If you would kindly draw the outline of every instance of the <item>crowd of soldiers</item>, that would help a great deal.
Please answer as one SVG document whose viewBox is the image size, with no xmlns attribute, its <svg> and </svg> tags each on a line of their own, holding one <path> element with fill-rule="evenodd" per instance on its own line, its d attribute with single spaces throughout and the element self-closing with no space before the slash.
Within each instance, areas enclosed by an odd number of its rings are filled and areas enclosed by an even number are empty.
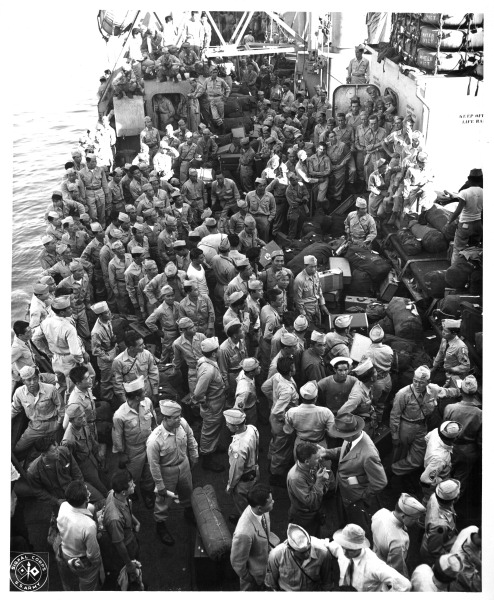
<svg viewBox="0 0 494 600">
<path fill-rule="evenodd" d="M 201 124 L 199 137 L 182 121 L 162 137 L 147 116 L 136 163 L 113 168 L 114 135 L 107 120 L 99 127 L 101 152 L 95 153 L 95 140 L 81 138 L 45 213 L 46 231 L 28 317 L 13 324 L 12 369 L 12 418 L 23 412 L 29 423 L 13 446 L 12 482 L 20 478 L 32 494 L 53 507 L 53 546 L 64 589 L 96 590 L 101 587 L 101 570 L 115 583 L 122 567 L 131 582 L 141 578 L 138 536 L 140 525 L 132 511 L 132 501 L 139 501 L 154 514 L 158 539 L 167 546 L 176 543 L 166 524 L 173 502 L 183 505 L 185 519 L 196 522 L 191 505 L 194 466 L 219 474 L 226 469 L 221 454 L 228 447 L 228 491 L 236 508 L 229 520 L 236 525 L 230 560 L 244 590 L 310 590 L 479 591 L 481 531 L 476 525 L 457 532 L 454 504 L 464 493 L 481 453 L 481 408 L 466 346 L 459 337 L 460 321 L 444 320 L 442 342 L 432 368 L 418 367 L 411 384 L 391 395 L 392 348 L 383 343 L 384 332 L 378 324 L 370 330 L 371 347 L 357 365 L 350 357 L 352 316 L 338 316 L 329 334 L 322 323 L 329 313 L 320 286 L 317 258 L 305 255 L 303 270 L 296 276 L 286 267 L 283 250 L 272 251 L 263 268 L 259 253 L 275 232 L 288 228 L 290 236 L 298 236 L 311 196 L 322 213 L 339 204 L 345 185 L 370 191 L 369 202 L 360 197 L 345 223 L 348 242 L 369 246 L 377 235 L 376 219 L 400 220 L 406 211 L 430 203 L 432 182 L 420 132 L 413 131 L 413 119 L 397 116 L 392 97 L 374 98 L 372 87 L 365 107 L 354 97 L 350 113 L 327 119 L 327 92 L 319 88 L 310 100 L 284 83 L 279 97 L 256 89 L 260 133 L 257 140 L 241 139 L 239 185 L 218 170 L 210 186 L 201 179 L 193 161 L 215 162 L 217 147 L 210 130 Z M 259 422 L 269 423 L 269 485 L 286 487 L 290 502 L 287 538 L 282 544 L 269 527 L 273 500 L 270 487 L 259 479 Z M 393 463 L 384 470 L 375 442 L 381 425 L 389 424 L 393 445 Z M 407 570 L 408 529 L 421 528 L 420 564 L 412 573 Z M 331 542 L 320 538 L 327 498 L 335 498 L 337 530 Z M 179 376 L 185 383 L 185 396 L 173 400 L 159 393 L 164 379 Z M 419 469 L 423 496 L 416 498 L 403 491 L 403 481 Z M 397 491 L 394 511 L 381 508 L 379 495 L 384 489 Z M 110 477 L 106 467 L 110 446 L 119 466 Z M 212 69 L 211 79 L 227 96 L 231 89 Z M 261 177 L 255 177 L 255 157 L 265 160 Z M 442 387 L 445 381 L 455 374 L 457 387 Z M 462 197 L 465 213 L 472 208 L 469 195 Z"/>
</svg>

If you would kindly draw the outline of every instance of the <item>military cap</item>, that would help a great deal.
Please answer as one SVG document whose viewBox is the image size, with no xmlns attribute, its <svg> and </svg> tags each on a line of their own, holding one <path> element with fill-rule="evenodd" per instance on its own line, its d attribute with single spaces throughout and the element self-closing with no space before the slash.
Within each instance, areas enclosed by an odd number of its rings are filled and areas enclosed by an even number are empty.
<svg viewBox="0 0 494 600">
<path fill-rule="evenodd" d="M 212 212 L 210 208 L 206 208 L 202 213 L 201 215 L 201 219 L 204 220 L 212 216 Z"/>
<path fill-rule="evenodd" d="M 402 493 L 398 500 L 398 506 L 401 511 L 408 516 L 417 516 L 426 512 L 426 508 L 417 500 L 412 496 L 407 493 Z"/>
<path fill-rule="evenodd" d="M 455 580 L 463 570 L 464 566 L 463 558 L 460 554 L 452 553 L 443 554 L 434 562 L 433 569 L 434 575 L 443 583 L 448 583 Z M 447 578 L 447 582 L 442 580 Z"/>
<path fill-rule="evenodd" d="M 167 277 L 176 275 L 178 271 L 177 267 L 174 263 L 170 261 L 165 265 L 164 272 Z"/>
<path fill-rule="evenodd" d="M 187 329 L 194 326 L 194 322 L 188 317 L 183 317 L 177 321 L 177 326 L 178 324 L 179 329 Z"/>
<path fill-rule="evenodd" d="M 94 222 L 90 225 L 92 232 L 97 233 L 95 232 L 103 231 L 103 228 L 99 222 Z"/>
<path fill-rule="evenodd" d="M 215 350 L 219 347 L 218 338 L 216 337 L 212 337 L 210 338 L 205 338 L 205 339 L 201 341 L 200 345 L 203 352 L 211 352 Z"/>
<path fill-rule="evenodd" d="M 296 551 L 303 552 L 307 550 L 311 547 L 311 542 L 309 534 L 303 528 L 298 525 L 290 523 L 287 530 L 287 538 L 288 544 L 292 549 Z"/>
<path fill-rule="evenodd" d="M 125 213 L 120 212 L 118 215 L 118 220 L 122 222 L 130 222 L 130 216 Z"/>
<path fill-rule="evenodd" d="M 294 334 L 284 331 L 282 332 L 280 340 L 283 345 L 292 347 L 297 345 L 298 341 L 298 337 Z"/>
<path fill-rule="evenodd" d="M 240 208 L 246 208 L 247 206 L 247 202 L 244 200 L 241 199 L 237 201 L 237 206 Z"/>
<path fill-rule="evenodd" d="M 43 235 L 41 239 L 42 244 L 45 245 L 49 243 L 54 241 L 54 239 L 52 236 L 48 235 Z"/>
<path fill-rule="evenodd" d="M 240 319 L 236 318 L 226 324 L 224 328 L 226 334 L 229 335 L 229 332 L 230 328 L 236 325 L 241 325 Z M 237 292 L 235 293 L 239 293 L 241 292 Z M 231 295 L 230 298 L 231 300 Z"/>
<path fill-rule="evenodd" d="M 185 240 L 177 240 L 173 243 L 173 247 L 176 248 L 181 248 L 186 247 L 186 243 Z"/>
<path fill-rule="evenodd" d="M 36 368 L 32 366 L 26 365 L 19 370 L 19 374 L 23 380 L 24 379 L 25 379 L 33 377 L 36 373 Z"/>
<path fill-rule="evenodd" d="M 142 375 L 131 381 L 123 383 L 124 388 L 125 392 L 129 392 L 128 393 L 144 389 L 145 385 L 144 378 Z"/>
<path fill-rule="evenodd" d="M 206 226 L 207 227 L 212 227 L 216 226 L 217 222 L 216 219 L 212 218 L 213 217 L 209 217 L 205 219 L 204 223 Z"/>
<path fill-rule="evenodd" d="M 259 362 L 256 358 L 252 357 L 248 357 L 248 358 L 243 359 L 241 363 L 241 366 L 244 372 L 250 372 L 255 370 L 259 367 L 260 363 Z"/>
<path fill-rule="evenodd" d="M 246 418 L 246 414 L 241 410 L 237 408 L 232 408 L 224 411 L 223 410 L 223 414 L 227 423 L 233 425 L 239 425 L 244 422 Z"/>
<path fill-rule="evenodd" d="M 315 256 L 311 255 L 307 255 L 305 256 L 304 257 L 304 265 L 313 265 L 313 266 L 317 265 L 317 259 Z"/>
<path fill-rule="evenodd" d="M 478 386 L 475 376 L 471 375 L 467 375 L 463 381 L 461 383 L 461 389 L 464 393 L 469 394 L 474 394 L 477 392 Z"/>
<path fill-rule="evenodd" d="M 124 248 L 124 247 L 123 243 L 119 240 L 113 242 L 111 246 L 112 249 L 114 250 L 122 248 Z"/>
<path fill-rule="evenodd" d="M 334 320 L 334 325 L 339 328 L 345 328 L 351 325 L 352 317 L 351 315 L 340 315 Z"/>
<path fill-rule="evenodd" d="M 65 410 L 65 414 L 71 419 L 77 418 L 85 415 L 85 411 L 82 405 L 78 402 L 74 403 L 68 404 Z"/>
<path fill-rule="evenodd" d="M 318 388 L 316 380 L 312 380 L 303 385 L 300 389 L 300 395 L 305 399 L 313 399 L 317 397 L 318 393 Z"/>
<path fill-rule="evenodd" d="M 244 297 L 244 293 L 240 291 L 235 291 L 229 296 L 229 300 L 230 304 L 234 303 Z"/>
<path fill-rule="evenodd" d="M 145 251 L 142 247 L 138 246 L 134 246 L 133 248 L 132 246 L 131 253 L 133 255 L 142 255 Z"/>
<path fill-rule="evenodd" d="M 324 343 L 325 341 L 325 334 L 315 330 L 313 330 L 311 334 L 311 341 L 317 342 L 320 343 Z"/>
<path fill-rule="evenodd" d="M 144 268 L 147 269 L 153 267 L 157 267 L 157 262 L 151 259 L 146 259 L 143 264 Z"/>
<path fill-rule="evenodd" d="M 146 218 L 157 215 L 156 214 L 156 212 L 153 207 L 149 209 L 143 210 L 142 213 Z"/>
<path fill-rule="evenodd" d="M 460 493 L 460 489 L 461 485 L 459 480 L 455 479 L 448 479 L 439 483 L 436 488 L 435 492 L 437 497 L 442 499 L 446 501 L 450 501 L 454 500 L 458 497 Z"/>
<path fill-rule="evenodd" d="M 295 319 L 294 324 L 294 329 L 299 332 L 304 331 L 307 329 L 309 324 L 307 319 L 304 315 L 300 315 Z"/>
<path fill-rule="evenodd" d="M 246 258 L 242 258 L 244 259 L 234 260 L 235 266 L 235 267 L 239 268 L 240 267 L 249 266 L 250 264 L 249 260 Z"/>
<path fill-rule="evenodd" d="M 182 411 L 181 405 L 172 400 L 160 400 L 159 404 L 161 413 L 167 417 L 175 417 L 180 415 Z"/>
<path fill-rule="evenodd" d="M 231 247 L 230 243 L 227 236 L 226 236 L 222 238 L 219 245 L 218 250 L 223 251 L 229 251 Z"/>
<path fill-rule="evenodd" d="M 69 268 L 71 272 L 77 271 L 79 269 L 84 267 L 80 261 L 81 260 L 74 260 L 69 264 Z"/>
<path fill-rule="evenodd" d="M 256 224 L 256 222 L 253 216 L 249 214 L 248 213 L 245 217 L 244 221 L 244 225 Z"/>
<path fill-rule="evenodd" d="M 63 224 L 74 224 L 74 220 L 73 217 L 69 216 L 66 217 L 61 220 L 62 225 Z"/>
<path fill-rule="evenodd" d="M 63 198 L 61 190 L 57 189 L 53 191 L 52 192 L 52 198 L 54 197 L 58 197 Z"/>
<path fill-rule="evenodd" d="M 385 334 L 383 329 L 382 328 L 379 324 L 375 324 L 371 329 L 369 333 L 369 336 L 373 343 L 374 342 L 379 342 L 383 339 Z"/>
<path fill-rule="evenodd" d="M 356 201 L 356 207 L 359 208 L 367 208 L 367 202 L 364 198 L 358 197 Z"/>
<path fill-rule="evenodd" d="M 131 204 L 127 204 L 126 206 L 125 204 L 125 211 L 128 213 L 136 210 L 135 206 Z"/>
<path fill-rule="evenodd" d="M 110 229 L 108 235 L 114 239 L 119 240 L 123 237 L 123 233 L 120 229 L 116 228 L 112 228 L 114 229 Z"/>
<path fill-rule="evenodd" d="M 144 229 L 143 224 L 137 222 L 133 224 L 132 223 L 132 227 L 136 229 L 137 231 L 142 232 Z"/>
<path fill-rule="evenodd" d="M 78 184 L 74 183 L 68 183 L 67 186 L 67 190 L 70 192 L 72 192 L 78 189 Z"/>
<path fill-rule="evenodd" d="M 161 288 L 160 293 L 163 297 L 166 294 L 174 294 L 174 290 L 173 289 L 169 284 L 165 285 Z"/>
<path fill-rule="evenodd" d="M 58 254 L 62 254 L 68 250 L 69 248 L 69 246 L 67 245 L 62 243 L 58 243 L 56 246 L 56 251 Z"/>
<path fill-rule="evenodd" d="M 263 283 L 260 281 L 256 279 L 249 279 L 248 284 L 248 289 L 251 290 L 262 290 L 263 288 Z"/>
<path fill-rule="evenodd" d="M 414 372 L 414 378 L 422 381 L 426 380 L 430 380 L 431 373 L 430 369 L 427 366 L 423 365 L 417 368 Z"/>
<path fill-rule="evenodd" d="M 464 427 L 459 423 L 455 421 L 444 421 L 439 427 L 439 431 L 442 435 L 448 439 L 454 439 L 458 437 Z"/>
<path fill-rule="evenodd" d="M 45 284 L 41 283 L 36 283 L 33 287 L 33 293 L 37 295 L 41 295 L 49 291 L 49 286 Z"/>
<path fill-rule="evenodd" d="M 92 311 L 96 314 L 101 314 L 108 311 L 110 310 L 106 301 L 101 301 L 91 306 Z"/>
<path fill-rule="evenodd" d="M 455 319 L 445 319 L 443 320 L 442 321 L 442 327 L 448 329 L 459 329 L 461 326 L 461 319 L 453 320 Z"/>
</svg>

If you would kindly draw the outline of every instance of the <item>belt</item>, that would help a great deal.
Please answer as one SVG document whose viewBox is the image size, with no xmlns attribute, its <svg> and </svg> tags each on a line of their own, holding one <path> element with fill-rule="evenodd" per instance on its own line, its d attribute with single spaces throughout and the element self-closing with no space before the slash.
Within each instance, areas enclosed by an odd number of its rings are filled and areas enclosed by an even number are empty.
<svg viewBox="0 0 494 600">
<path fill-rule="evenodd" d="M 423 424 L 425 423 L 425 419 L 413 420 L 407 419 L 403 417 L 401 417 L 401 419 L 407 422 L 412 423 Z"/>
<path fill-rule="evenodd" d="M 33 423 L 35 422 L 42 423 L 51 422 L 55 420 L 57 420 L 58 417 L 56 415 L 48 419 L 43 420 L 37 419 L 33 419 Z"/>
<path fill-rule="evenodd" d="M 101 187 L 103 186 L 95 187 L 90 187 L 86 186 L 86 188 L 87 190 L 96 191 L 103 188 Z"/>
<path fill-rule="evenodd" d="M 307 438 L 303 438 L 299 436 L 297 436 L 301 441 L 306 442 L 314 443 L 318 443 L 323 440 L 325 436 L 323 435 L 322 437 L 316 440 L 311 439 Z"/>
</svg>

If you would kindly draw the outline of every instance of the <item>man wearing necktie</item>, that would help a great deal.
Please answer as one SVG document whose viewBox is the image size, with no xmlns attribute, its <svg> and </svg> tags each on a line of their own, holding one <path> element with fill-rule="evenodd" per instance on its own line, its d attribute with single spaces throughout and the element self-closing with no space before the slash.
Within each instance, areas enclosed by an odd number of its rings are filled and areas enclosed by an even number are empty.
<svg viewBox="0 0 494 600">
<path fill-rule="evenodd" d="M 240 578 L 240 591 L 258 591 L 262 589 L 270 550 L 279 544 L 280 540 L 270 529 L 270 518 L 269 514 L 273 508 L 274 504 L 270 488 L 263 484 L 255 484 L 248 493 L 247 497 L 249 504 L 243 512 L 237 524 L 233 537 L 230 559 L 232 567 Z"/>
<path fill-rule="evenodd" d="M 355 524 L 351 523 L 335 533 L 331 542 L 326 541 L 326 545 L 333 557 L 337 559 L 340 573 L 339 582 L 339 589 L 346 591 L 371 592 L 381 592 L 385 591 L 404 592 L 410 591 L 411 587 L 410 581 L 389 565 L 379 558 L 370 548 L 370 543 L 361 527 Z"/>
<path fill-rule="evenodd" d="M 329 436 L 344 439 L 343 445 L 339 448 L 325 450 L 324 457 L 333 460 L 339 459 L 337 474 L 337 485 L 341 523 L 354 523 L 361 526 L 369 537 L 371 533 L 371 517 L 379 506 L 377 495 L 387 485 L 387 478 L 377 449 L 371 439 L 363 430 L 365 422 L 361 417 L 348 413 L 343 413 L 336 416 L 334 423 L 329 425 Z"/>
<path fill-rule="evenodd" d="M 116 338 L 113 332 L 111 320 L 112 314 L 106 301 L 95 303 L 91 308 L 98 317 L 94 326 L 91 332 L 91 349 L 92 353 L 97 359 L 97 363 L 100 370 L 100 399 L 111 402 L 113 398 L 112 369 L 112 365 L 113 361 L 116 356 Z"/>
</svg>

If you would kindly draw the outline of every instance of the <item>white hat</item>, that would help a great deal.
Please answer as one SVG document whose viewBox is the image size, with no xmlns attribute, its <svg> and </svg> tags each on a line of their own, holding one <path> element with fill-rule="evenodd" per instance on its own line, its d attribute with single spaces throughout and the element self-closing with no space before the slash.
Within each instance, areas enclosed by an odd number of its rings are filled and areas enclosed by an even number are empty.
<svg viewBox="0 0 494 600">
<path fill-rule="evenodd" d="M 167 277 L 173 276 L 177 274 L 178 270 L 176 265 L 172 262 L 170 261 L 165 265 L 164 272 Z"/>
<path fill-rule="evenodd" d="M 288 346 L 293 346 L 297 345 L 298 341 L 298 337 L 294 334 L 290 333 L 285 330 L 285 331 L 282 332 L 280 341 L 283 345 Z"/>
<path fill-rule="evenodd" d="M 34 376 L 36 372 L 36 371 L 35 367 L 26 365 L 19 370 L 19 373 L 22 379 L 26 379 Z"/>
<path fill-rule="evenodd" d="M 435 492 L 437 497 L 447 501 L 450 501 L 455 499 L 459 496 L 461 484 L 459 480 L 455 479 L 449 479 L 441 482 L 437 485 Z"/>
<path fill-rule="evenodd" d="M 317 265 L 317 259 L 315 256 L 311 255 L 307 255 L 305 256 L 304 257 L 304 265 Z"/>
<path fill-rule="evenodd" d="M 288 545 L 294 550 L 302 552 L 307 550 L 311 547 L 311 542 L 309 534 L 303 528 L 298 525 L 290 523 L 287 530 L 287 537 Z"/>
<path fill-rule="evenodd" d="M 223 410 L 223 414 L 227 423 L 234 425 L 239 425 L 244 422 L 246 418 L 246 414 L 240 409 L 236 408 L 232 408 L 224 411 Z"/>
<path fill-rule="evenodd" d="M 60 296 L 55 298 L 54 298 L 51 305 L 52 308 L 58 310 L 63 310 L 69 307 L 70 307 L 70 296 Z"/>
<path fill-rule="evenodd" d="M 371 329 L 369 333 L 369 336 L 372 341 L 373 342 L 377 342 L 381 341 L 384 337 L 385 334 L 383 329 L 382 328 L 379 324 L 375 324 Z"/>
<path fill-rule="evenodd" d="M 464 564 L 461 555 L 457 554 L 450 553 L 441 555 L 436 561 L 433 570 L 439 569 L 445 576 L 451 579 L 455 580 L 460 572 L 463 570 Z"/>
<path fill-rule="evenodd" d="M 473 394 L 477 392 L 478 386 L 477 381 L 474 375 L 467 375 L 463 381 L 461 383 L 461 389 L 464 393 L 469 394 Z"/>
<path fill-rule="evenodd" d="M 106 301 L 101 301 L 91 306 L 92 311 L 96 314 L 101 314 L 104 312 L 108 311 L 109 309 L 108 305 Z"/>
<path fill-rule="evenodd" d="M 230 328 L 236 325 L 241 325 L 241 323 L 239 319 L 238 318 L 234 318 L 225 325 L 224 329 L 226 334 L 229 335 L 229 332 Z"/>
<path fill-rule="evenodd" d="M 399 508 L 405 515 L 410 516 L 415 516 L 426 513 L 426 508 L 417 500 L 412 496 L 406 493 L 402 493 L 399 498 L 398 503 Z"/>
<path fill-rule="evenodd" d="M 365 199 L 360 197 L 356 199 L 356 207 L 359 208 L 367 208 L 367 203 Z"/>
<path fill-rule="evenodd" d="M 142 375 L 136 378 L 136 379 L 129 382 L 124 382 L 123 384 L 125 392 L 132 392 L 144 389 L 145 385 L 144 378 Z"/>
<path fill-rule="evenodd" d="M 335 532 L 333 538 L 341 547 L 348 549 L 361 549 L 370 547 L 370 542 L 366 537 L 363 528 L 355 524 L 348 524 L 342 529 Z"/>
<path fill-rule="evenodd" d="M 248 358 L 243 359 L 241 363 L 241 366 L 244 371 L 245 372 L 249 372 L 253 371 L 258 368 L 260 364 L 258 360 L 256 358 L 252 357 L 248 357 Z"/>
<path fill-rule="evenodd" d="M 309 324 L 307 319 L 305 315 L 300 315 L 295 319 L 294 324 L 294 329 L 299 332 L 304 331 L 307 329 Z"/>
<path fill-rule="evenodd" d="M 219 346 L 218 338 L 216 337 L 212 337 L 210 338 L 205 338 L 205 339 L 201 341 L 200 345 L 203 352 L 211 352 L 217 349 Z"/>
<path fill-rule="evenodd" d="M 374 368 L 373 364 L 370 358 L 366 358 L 363 362 L 358 365 L 353 369 L 353 373 L 357 376 L 361 376 L 369 371 Z"/>
<path fill-rule="evenodd" d="M 325 341 L 325 334 L 317 331 L 315 330 L 313 330 L 311 336 L 311 341 L 317 342 L 320 343 L 324 343 Z"/>
<path fill-rule="evenodd" d="M 168 400 L 160 400 L 159 404 L 161 413 L 165 416 L 171 417 L 180 415 L 182 411 L 181 405 L 176 402 L 172 400 Z"/>
<path fill-rule="evenodd" d="M 442 326 L 444 330 L 444 328 L 451 329 L 459 329 L 461 326 L 461 319 L 456 320 L 452 319 L 445 319 L 443 320 L 442 321 Z"/>
<path fill-rule="evenodd" d="M 230 295 L 228 299 L 230 304 L 232 304 L 244 297 L 244 293 L 241 291 L 235 291 Z"/>
<path fill-rule="evenodd" d="M 353 317 L 350 315 L 340 315 L 335 318 L 334 323 L 335 327 L 342 328 L 346 328 L 350 326 Z"/>
<path fill-rule="evenodd" d="M 459 423 L 455 421 L 444 421 L 439 427 L 439 432 L 445 437 L 449 439 L 454 439 L 458 437 L 464 427 Z"/>
<path fill-rule="evenodd" d="M 353 366 L 353 362 L 352 358 L 339 356 L 334 358 L 330 361 L 331 366 L 333 366 L 333 368 L 336 368 L 336 365 L 341 362 L 345 362 L 348 364 L 349 368 Z"/>
<path fill-rule="evenodd" d="M 414 378 L 418 379 L 419 380 L 430 380 L 431 373 L 430 369 L 426 366 L 425 365 L 421 365 L 415 370 L 414 374 Z"/>
<path fill-rule="evenodd" d="M 305 399 L 313 399 L 317 397 L 318 393 L 318 388 L 316 380 L 312 380 L 303 385 L 300 389 L 300 396 Z"/>
<path fill-rule="evenodd" d="M 160 293 L 162 296 L 166 294 L 174 294 L 174 290 L 173 289 L 170 285 L 166 284 L 161 288 Z"/>
<path fill-rule="evenodd" d="M 41 241 L 43 245 L 54 241 L 54 239 L 53 237 L 49 235 L 44 235 L 46 236 L 42 236 Z"/>
<path fill-rule="evenodd" d="M 90 229 L 91 227 L 92 232 L 97 233 L 95 232 L 103 231 L 103 228 L 99 222 L 94 222 L 90 224 Z"/>
</svg>

